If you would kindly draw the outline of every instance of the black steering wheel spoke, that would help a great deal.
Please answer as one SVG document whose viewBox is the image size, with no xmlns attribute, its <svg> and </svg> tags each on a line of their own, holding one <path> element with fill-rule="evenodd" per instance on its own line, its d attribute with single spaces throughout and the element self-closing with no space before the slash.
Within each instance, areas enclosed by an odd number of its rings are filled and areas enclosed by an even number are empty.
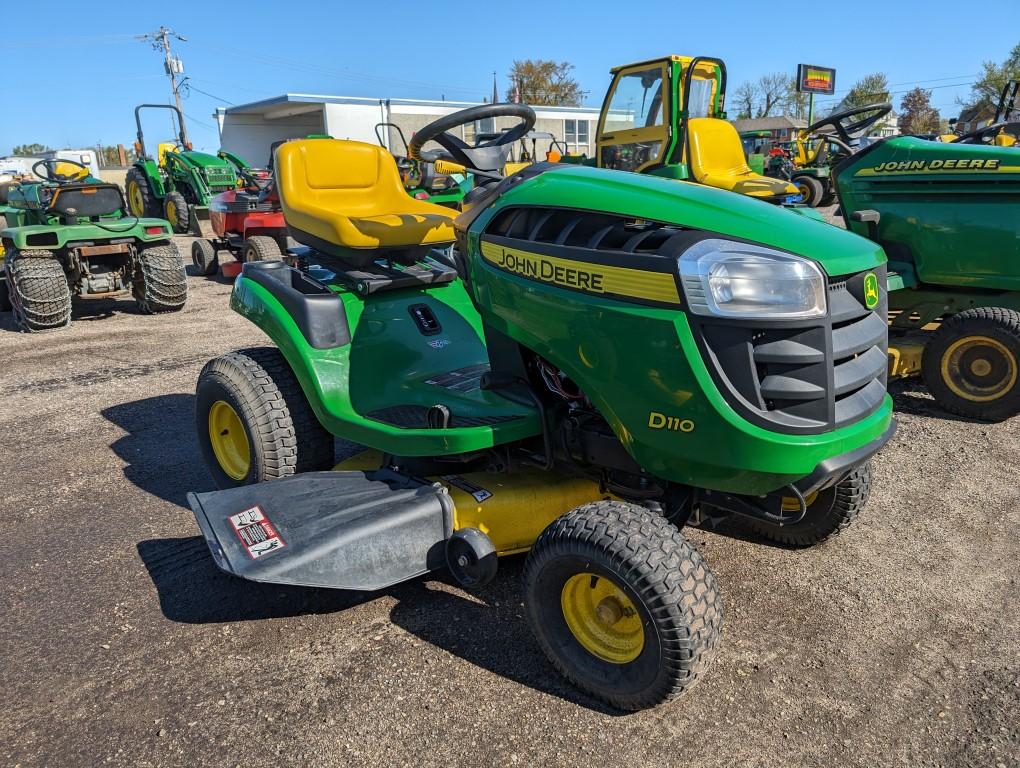
<svg viewBox="0 0 1020 768">
<path fill-rule="evenodd" d="M 60 184 L 63 183 L 70 183 L 78 180 L 82 177 L 80 173 L 76 173 L 72 175 L 63 174 L 56 171 L 58 164 L 65 164 L 74 166 L 83 171 L 88 175 L 91 171 L 87 166 L 80 162 L 61 158 L 45 158 L 34 163 L 31 169 L 34 174 L 42 179 Z M 39 170 L 39 166 L 44 169 L 45 173 Z"/>
<path fill-rule="evenodd" d="M 513 144 L 525 135 L 534 127 L 536 116 L 534 110 L 524 104 L 484 104 L 456 112 L 434 121 L 415 133 L 408 146 L 408 156 L 419 161 L 432 162 L 439 160 L 449 160 L 464 166 L 470 170 L 488 176 L 501 173 Z M 518 117 L 518 123 L 491 140 L 472 147 L 453 132 L 457 128 L 480 120 L 498 117 Z M 443 149 L 424 151 L 422 146 L 431 141 L 436 142 Z"/>
</svg>

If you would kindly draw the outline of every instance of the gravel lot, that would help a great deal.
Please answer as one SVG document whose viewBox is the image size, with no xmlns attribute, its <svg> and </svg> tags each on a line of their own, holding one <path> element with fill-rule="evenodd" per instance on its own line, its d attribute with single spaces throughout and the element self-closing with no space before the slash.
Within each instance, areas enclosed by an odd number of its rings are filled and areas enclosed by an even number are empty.
<svg viewBox="0 0 1020 768">
<path fill-rule="evenodd" d="M 674 705 L 628 716 L 608 711 L 562 682 L 546 661 L 525 626 L 519 584 L 521 559 L 505 561 L 494 584 L 470 595 L 439 577 L 368 595 L 255 585 L 226 576 L 214 567 L 185 501 L 186 490 L 213 490 L 198 453 L 192 421 L 194 383 L 205 360 L 233 348 L 268 343 L 258 330 L 227 309 L 229 283 L 191 276 L 189 304 L 179 315 L 148 317 L 135 314 L 130 300 L 78 306 L 71 328 L 38 336 L 15 333 L 8 314 L 0 318 L 0 375 L 3 381 L 0 568 L 0 763 L 16 766 L 542 765 L 839 766 L 1020 766 L 1020 493 L 1020 420 L 994 425 L 965 422 L 938 411 L 920 384 L 895 387 L 900 431 L 876 462 L 875 493 L 859 523 L 835 541 L 808 551 L 792 551 L 753 540 L 735 527 L 719 533 L 688 531 L 717 573 L 728 609 L 722 653 L 703 683 Z"/>
</svg>

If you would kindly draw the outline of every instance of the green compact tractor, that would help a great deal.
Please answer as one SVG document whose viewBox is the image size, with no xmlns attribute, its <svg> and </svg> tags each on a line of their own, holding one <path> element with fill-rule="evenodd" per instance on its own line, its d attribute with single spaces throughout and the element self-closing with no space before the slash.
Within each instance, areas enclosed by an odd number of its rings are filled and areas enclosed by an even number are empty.
<svg viewBox="0 0 1020 768">
<path fill-rule="evenodd" d="M 228 157 L 194 151 L 184 138 L 183 117 L 175 106 L 162 104 L 143 104 L 135 108 L 137 135 L 135 146 L 138 159 L 126 174 L 125 187 L 130 211 L 137 216 L 162 216 L 172 224 L 175 232 L 202 235 L 200 221 L 208 219 L 208 206 L 212 196 L 236 188 L 238 177 L 234 164 Z M 140 114 L 143 109 L 166 109 L 176 116 L 179 141 L 159 143 L 155 159 L 148 153 L 145 146 Z"/>
<path fill-rule="evenodd" d="M 187 290 L 185 271 L 177 249 L 172 240 L 170 224 L 160 219 L 140 219 L 127 212 L 119 187 L 91 178 L 86 166 L 67 160 L 41 160 L 32 167 L 40 181 L 21 181 L 9 189 L 7 205 L 0 207 L 0 225 L 3 250 L 3 270 L 0 282 L 0 305 L 12 310 L 17 326 L 26 331 L 39 331 L 63 327 L 71 322 L 72 297 L 86 299 L 110 297 L 129 289 L 142 313 L 177 312 L 184 306 Z"/>
<path fill-rule="evenodd" d="M 891 312 L 891 374 L 898 377 L 921 373 L 936 401 L 949 411 L 975 419 L 1000 420 L 1020 412 L 1020 152 L 1015 147 L 965 142 L 944 143 L 915 137 L 898 137 L 880 141 L 841 161 L 832 171 L 847 227 L 882 246 L 889 258 L 889 305 Z"/>
<path fill-rule="evenodd" d="M 486 105 L 484 116 L 517 116 L 519 124 L 482 147 L 468 147 L 452 133 L 478 110 L 426 126 L 411 141 L 412 158 L 433 138 L 445 149 L 442 161 L 465 166 L 477 179 L 461 213 L 406 196 L 394 159 L 379 146 L 339 140 L 291 141 L 276 149 L 276 179 L 290 234 L 309 247 L 296 268 L 280 262 L 246 264 L 231 294 L 231 307 L 263 330 L 276 346 L 228 353 L 207 363 L 196 386 L 196 421 L 201 449 L 219 490 L 188 497 L 216 564 L 231 574 L 261 582 L 374 591 L 446 567 L 466 587 L 493 579 L 499 557 L 528 552 L 523 589 L 528 621 L 553 666 L 579 688 L 623 710 L 654 706 L 686 690 L 702 676 L 718 649 L 723 612 L 719 589 L 705 560 L 680 529 L 737 514 L 762 535 L 796 547 L 818 543 L 849 526 L 868 499 L 871 458 L 893 434 L 892 403 L 886 392 L 885 256 L 877 245 L 839 229 L 720 190 L 643 175 L 543 162 L 501 178 L 510 146 L 533 126 L 535 113 L 523 105 Z M 334 435 L 370 449 L 334 468 Z"/>
</svg>

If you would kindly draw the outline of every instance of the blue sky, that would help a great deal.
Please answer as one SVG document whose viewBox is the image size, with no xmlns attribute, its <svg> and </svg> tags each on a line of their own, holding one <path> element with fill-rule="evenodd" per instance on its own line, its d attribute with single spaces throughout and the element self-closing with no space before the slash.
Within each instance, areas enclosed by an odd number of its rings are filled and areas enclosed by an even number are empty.
<svg viewBox="0 0 1020 768">
<path fill-rule="evenodd" d="M 194 87 L 184 103 L 195 148 L 214 149 L 219 145 L 212 114 L 224 102 L 242 103 L 288 91 L 348 95 L 479 100 L 490 93 L 495 69 L 502 95 L 513 59 L 548 58 L 572 62 L 589 104 L 600 105 L 611 66 L 671 53 L 714 55 L 727 61 L 731 91 L 741 82 L 775 70 L 793 73 L 800 62 L 837 68 L 837 96 L 862 75 L 878 70 L 886 72 L 895 93 L 917 84 L 933 89 L 933 103 L 948 117 L 956 114 L 955 98 L 965 96 L 983 60 L 1001 61 L 1020 39 L 1020 0 L 986 0 L 972 11 L 958 0 L 887 0 L 883 3 L 810 4 L 779 13 L 763 2 L 603 2 L 556 3 L 408 2 L 345 2 L 268 1 L 143 3 L 48 1 L 45 21 L 0 26 L 5 63 L 0 83 L 0 156 L 19 143 L 40 142 L 56 147 L 130 143 L 134 137 L 132 109 L 137 102 L 170 100 L 170 88 L 158 53 L 132 37 L 168 25 L 189 40 L 176 46 Z M 146 135 L 157 139 L 166 121 L 154 120 Z"/>
</svg>

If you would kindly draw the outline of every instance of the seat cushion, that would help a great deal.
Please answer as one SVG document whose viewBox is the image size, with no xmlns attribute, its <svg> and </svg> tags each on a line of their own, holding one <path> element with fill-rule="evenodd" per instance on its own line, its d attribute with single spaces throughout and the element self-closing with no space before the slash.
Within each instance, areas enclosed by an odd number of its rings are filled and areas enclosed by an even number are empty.
<svg viewBox="0 0 1020 768">
<path fill-rule="evenodd" d="M 713 118 L 696 118 L 688 120 L 688 140 L 690 148 L 691 174 L 697 182 L 757 198 L 776 198 L 799 194 L 797 187 L 791 183 L 754 173 L 747 164 L 739 135 L 732 124 L 724 120 Z"/>
<path fill-rule="evenodd" d="M 414 199 L 406 193 L 393 157 L 380 147 L 359 142 L 322 139 L 289 141 L 277 149 L 275 166 L 279 193 L 287 222 L 297 239 L 302 242 L 301 232 L 343 249 L 396 249 L 449 244 L 455 239 L 452 221 L 456 212 L 445 207 Z M 314 247 L 320 244 L 305 242 Z"/>
</svg>

